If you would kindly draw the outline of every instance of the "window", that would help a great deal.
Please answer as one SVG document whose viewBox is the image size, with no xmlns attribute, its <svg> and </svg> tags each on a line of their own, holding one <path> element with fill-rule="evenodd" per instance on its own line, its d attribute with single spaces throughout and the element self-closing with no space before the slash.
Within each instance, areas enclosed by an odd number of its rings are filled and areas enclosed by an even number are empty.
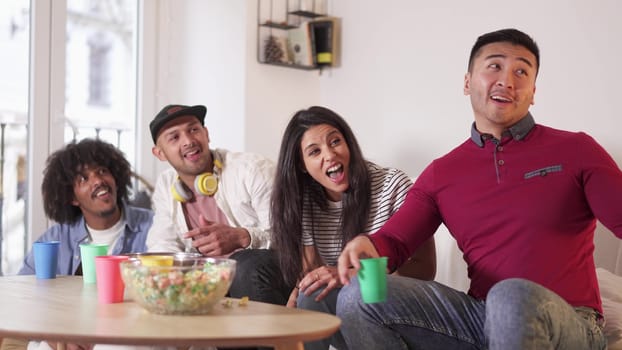
<svg viewBox="0 0 622 350">
<path fill-rule="evenodd" d="M 0 49 L 3 53 L 0 57 L 0 123 L 0 206 L 1 210 L 0 221 L 0 272 L 11 272 L 15 270 L 14 265 L 20 263 L 26 246 L 25 235 L 25 207 L 27 143 L 28 119 L 28 95 L 30 16 L 30 4 L 28 0 L 5 0 L 0 2 Z"/>
<path fill-rule="evenodd" d="M 140 0 L 59 0 L 51 1 L 1 0 L 0 5 L 0 75 L 0 219 L 0 274 L 8 275 L 17 273 L 25 255 L 31 248 L 31 242 L 44 232 L 49 224 L 43 211 L 40 190 L 43 169 L 48 155 L 68 142 L 88 137 L 99 137 L 119 147 L 132 165 L 136 164 L 136 138 L 137 64 L 137 34 Z"/>
<path fill-rule="evenodd" d="M 89 47 L 89 79 L 88 83 L 89 89 L 88 103 L 93 106 L 108 107 L 111 105 L 109 87 L 110 74 L 110 66 L 111 44 L 106 41 L 103 33 L 99 32 L 91 38 L 88 43 Z"/>
<path fill-rule="evenodd" d="M 134 141 L 136 106 L 136 68 L 135 31 L 137 20 L 138 1 L 100 0 L 67 0 L 66 41 L 65 116 L 67 120 L 64 142 L 87 137 L 99 137 L 121 148 L 130 162 L 134 165 L 135 145 Z"/>
</svg>

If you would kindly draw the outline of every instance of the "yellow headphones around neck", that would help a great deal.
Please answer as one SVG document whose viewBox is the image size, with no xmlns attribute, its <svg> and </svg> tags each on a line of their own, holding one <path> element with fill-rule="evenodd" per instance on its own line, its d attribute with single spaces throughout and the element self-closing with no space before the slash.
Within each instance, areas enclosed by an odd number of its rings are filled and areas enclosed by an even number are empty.
<svg viewBox="0 0 622 350">
<path fill-rule="evenodd" d="M 212 196 L 218 191 L 218 174 L 222 168 L 222 164 L 218 159 L 214 159 L 214 172 L 205 172 L 195 177 L 194 188 L 197 193 L 207 196 Z M 171 192 L 174 199 L 183 203 L 192 199 L 193 195 L 190 191 L 187 191 L 186 187 L 178 176 L 171 187 Z"/>
</svg>

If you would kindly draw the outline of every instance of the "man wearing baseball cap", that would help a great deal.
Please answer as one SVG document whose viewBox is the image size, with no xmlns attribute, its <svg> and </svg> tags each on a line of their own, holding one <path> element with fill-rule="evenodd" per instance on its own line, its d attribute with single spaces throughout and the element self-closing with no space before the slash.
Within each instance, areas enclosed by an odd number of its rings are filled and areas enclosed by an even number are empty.
<svg viewBox="0 0 622 350">
<path fill-rule="evenodd" d="M 283 281 L 274 252 L 268 249 L 270 244 L 270 224 L 269 220 L 270 198 L 275 168 L 273 161 L 256 154 L 231 152 L 223 149 L 209 149 L 209 130 L 203 125 L 207 109 L 203 106 L 167 105 L 157 114 L 150 124 L 150 130 L 154 145 L 151 152 L 161 161 L 167 161 L 172 167 L 158 176 L 152 199 L 155 214 L 153 224 L 147 238 L 147 249 L 153 252 L 198 252 L 209 257 L 228 257 L 237 261 L 237 270 L 229 293 L 232 298 L 247 296 L 252 300 L 285 305 L 290 289 Z"/>
</svg>

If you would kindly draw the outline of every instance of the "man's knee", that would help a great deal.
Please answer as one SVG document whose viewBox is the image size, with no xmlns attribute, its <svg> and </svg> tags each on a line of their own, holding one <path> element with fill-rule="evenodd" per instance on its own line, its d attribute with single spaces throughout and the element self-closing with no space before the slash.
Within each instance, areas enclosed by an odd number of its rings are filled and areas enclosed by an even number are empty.
<svg viewBox="0 0 622 350">
<path fill-rule="evenodd" d="M 321 305 L 319 302 L 315 301 L 316 296 L 319 294 L 319 291 L 315 291 L 317 292 L 310 294 L 312 295 L 307 296 L 301 293 L 299 295 L 296 302 L 297 308 L 301 309 L 317 311 L 324 311 L 321 309 Z"/>
<path fill-rule="evenodd" d="M 547 313 L 547 305 L 554 305 L 550 302 L 557 299 L 551 291 L 538 284 L 525 279 L 515 278 L 511 278 L 499 282 L 492 287 L 489 292 L 486 299 L 486 318 L 492 320 L 500 326 L 504 324 L 511 325 L 528 322 L 531 320 L 540 318 Z M 488 327 L 494 327 L 494 324 L 488 324 Z"/>
<path fill-rule="evenodd" d="M 237 264 L 235 276 L 229 291 L 229 295 L 233 297 L 238 297 L 247 296 L 252 300 L 284 305 L 291 289 L 286 286 L 279 268 L 275 252 L 271 250 L 263 249 L 249 249 L 234 253 L 230 258 L 236 260 Z"/>
<path fill-rule="evenodd" d="M 259 275 L 264 274 L 270 275 L 279 273 L 278 262 L 274 251 L 265 249 L 247 249 L 235 253 L 231 255 L 231 259 L 236 260 L 236 274 L 241 278 L 255 278 Z"/>
<path fill-rule="evenodd" d="M 505 305 L 509 303 L 513 304 L 517 304 L 517 307 L 521 307 L 527 303 L 531 303 L 544 297 L 545 291 L 544 287 L 525 279 L 515 278 L 510 278 L 497 283 L 490 289 L 486 299 L 488 304 L 498 304 Z"/>
<path fill-rule="evenodd" d="M 325 287 L 323 287 L 308 295 L 308 296 L 303 293 L 299 293 L 297 300 L 297 308 L 303 309 L 322 312 L 326 313 L 335 314 L 336 312 L 336 305 L 338 296 L 340 292 L 340 288 L 330 290 L 320 301 L 316 300 L 320 294 L 325 292 Z"/>
<path fill-rule="evenodd" d="M 337 300 L 336 312 L 337 316 L 342 317 L 347 317 L 353 313 L 359 306 L 362 302 L 359 286 L 358 280 L 357 278 L 353 278 L 348 285 L 344 286 L 339 293 Z"/>
<path fill-rule="evenodd" d="M 249 268 L 252 266 L 258 267 L 256 266 L 272 265 L 276 266 L 277 261 L 275 252 L 271 250 L 265 249 L 244 249 L 246 250 L 241 250 L 231 255 L 230 258 L 236 261 L 238 265 L 244 268 Z"/>
</svg>

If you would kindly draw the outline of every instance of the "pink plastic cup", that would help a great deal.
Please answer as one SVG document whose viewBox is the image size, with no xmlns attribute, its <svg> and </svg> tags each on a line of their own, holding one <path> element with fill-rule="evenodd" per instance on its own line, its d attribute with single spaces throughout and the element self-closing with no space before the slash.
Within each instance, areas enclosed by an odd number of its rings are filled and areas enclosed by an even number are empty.
<svg viewBox="0 0 622 350">
<path fill-rule="evenodd" d="M 124 298 L 124 283 L 121 276 L 120 265 L 121 262 L 129 259 L 129 256 L 115 255 L 108 255 L 106 256 L 95 256 L 95 262 L 97 283 L 98 297 L 99 302 L 103 304 L 116 303 L 123 302 Z"/>
</svg>

